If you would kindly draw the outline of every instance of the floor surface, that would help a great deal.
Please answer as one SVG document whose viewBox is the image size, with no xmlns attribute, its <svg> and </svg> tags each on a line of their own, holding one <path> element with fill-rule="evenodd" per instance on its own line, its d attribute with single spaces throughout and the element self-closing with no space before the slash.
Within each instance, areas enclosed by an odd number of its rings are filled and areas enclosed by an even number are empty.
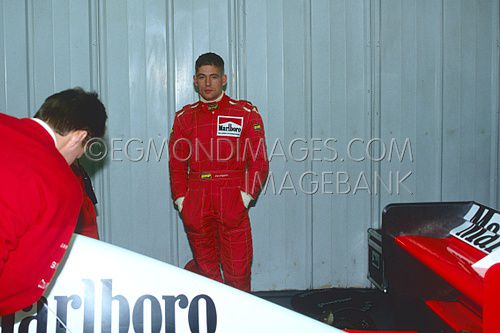
<svg viewBox="0 0 500 333">
<path fill-rule="evenodd" d="M 345 289 L 334 288 L 308 291 L 282 291 L 254 292 L 255 295 L 269 301 L 326 323 L 332 326 L 339 328 L 383 330 L 400 329 L 412 329 L 412 327 L 402 327 L 401 324 L 397 324 L 394 315 L 395 312 L 387 296 L 379 290 L 373 289 Z"/>
</svg>

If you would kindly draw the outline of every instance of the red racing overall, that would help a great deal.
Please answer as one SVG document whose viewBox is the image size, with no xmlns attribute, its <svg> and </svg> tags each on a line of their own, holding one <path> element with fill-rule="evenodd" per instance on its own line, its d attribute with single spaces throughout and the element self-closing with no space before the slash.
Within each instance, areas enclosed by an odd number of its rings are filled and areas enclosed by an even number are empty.
<svg viewBox="0 0 500 333">
<path fill-rule="evenodd" d="M 247 209 L 242 198 L 242 191 L 256 199 L 267 177 L 269 167 L 267 157 L 263 122 L 256 108 L 248 101 L 235 101 L 224 95 L 219 102 L 211 103 L 200 102 L 186 106 L 176 114 L 169 144 L 169 163 L 173 200 L 184 197 L 181 214 L 193 254 L 194 262 L 187 263 L 186 268 L 210 278 L 227 284 L 242 290 L 250 291 L 250 283 L 252 252 L 251 228 Z"/>
</svg>

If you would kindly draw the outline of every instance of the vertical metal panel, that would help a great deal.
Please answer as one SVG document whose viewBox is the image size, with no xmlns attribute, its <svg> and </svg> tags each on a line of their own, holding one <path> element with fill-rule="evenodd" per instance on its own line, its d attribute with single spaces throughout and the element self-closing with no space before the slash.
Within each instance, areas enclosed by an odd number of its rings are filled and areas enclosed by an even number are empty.
<svg viewBox="0 0 500 333">
<path fill-rule="evenodd" d="M 89 2 L 83 0 L 75 1 L 46 0 L 31 2 L 32 14 L 29 18 L 33 21 L 28 25 L 32 26 L 33 45 L 31 51 L 33 67 L 33 73 L 34 102 L 36 107 L 40 106 L 44 99 L 54 92 L 76 86 L 80 86 L 88 90 L 91 86 L 90 77 L 91 70 L 90 57 L 91 50 L 90 37 L 90 21 Z"/>
<path fill-rule="evenodd" d="M 500 53 L 500 5 L 499 1 L 494 1 L 492 5 L 491 14 L 493 37 L 492 35 L 493 41 L 491 47 L 492 58 L 491 62 L 492 82 L 491 124 L 493 144 L 490 149 L 492 153 L 490 180 L 490 204 L 494 207 L 500 207 L 500 138 Z"/>
<path fill-rule="evenodd" d="M 370 85 L 370 78 L 365 76 L 369 59 L 365 59 L 365 49 L 369 42 L 365 34 L 365 14 L 368 9 L 365 1 L 340 1 L 314 1 L 313 6 L 313 133 L 312 137 L 321 140 L 314 145 L 323 151 L 315 159 L 313 167 L 321 186 L 314 196 L 313 222 L 314 226 L 313 243 L 314 287 L 366 285 L 365 263 L 366 259 L 366 231 L 371 223 L 369 206 L 371 187 L 370 163 L 367 159 L 362 160 L 363 149 L 359 150 L 370 137 L 370 105 L 366 103 Z M 350 156 L 349 143 L 357 139 L 358 146 L 352 152 L 354 156 Z M 325 145 L 336 150 L 326 150 Z"/>
<path fill-rule="evenodd" d="M 25 1 L 2 1 L 0 7 L 2 11 L 0 16 L 2 30 L 0 46 L 1 73 L 2 82 L 0 90 L 0 111 L 19 117 L 25 117 L 29 116 L 31 107 L 28 95 L 28 51 L 27 36 L 28 32 L 27 15 L 27 7 Z"/>
<path fill-rule="evenodd" d="M 432 1 L 382 1 L 381 21 L 381 138 L 383 143 L 379 148 L 380 157 L 385 156 L 381 163 L 381 178 L 385 185 L 381 184 L 380 189 L 382 207 L 391 202 L 410 201 L 433 201 L 441 199 L 441 127 L 442 120 L 441 101 L 442 80 L 441 75 L 441 21 L 442 11 L 441 2 Z M 390 155 L 391 140 L 399 147 L 399 151 L 403 152 L 405 140 L 408 144 L 405 153 Z"/>
<path fill-rule="evenodd" d="M 309 67 L 306 56 L 307 48 L 307 38 L 308 28 L 305 24 L 305 15 L 309 14 L 306 8 L 306 1 L 287 1 L 283 8 L 283 29 L 284 36 L 296 36 L 296 38 L 287 38 L 283 39 L 284 91 L 284 109 L 286 113 L 283 121 L 286 130 L 283 139 L 287 146 L 296 138 L 307 139 L 311 136 L 310 125 L 311 110 L 307 98 L 310 83 L 305 74 Z M 291 148 L 294 158 L 286 164 L 286 172 L 283 179 L 286 187 L 293 187 L 293 189 L 285 190 L 280 194 L 285 202 L 285 210 L 282 217 L 286 222 L 285 244 L 286 257 L 284 258 L 286 270 L 282 285 L 285 289 L 289 289 L 295 285 L 310 285 L 310 274 L 307 270 L 310 260 L 310 216 L 308 212 L 308 198 L 298 186 L 301 175 L 308 170 L 308 162 L 299 161 L 301 143 Z M 299 156 L 298 160 L 294 156 Z"/>
<path fill-rule="evenodd" d="M 106 240 L 162 260 L 173 261 L 170 244 L 173 239 L 171 224 L 177 222 L 172 219 L 167 169 L 167 140 L 169 115 L 166 109 L 168 92 L 167 55 L 167 9 L 165 1 L 132 1 L 107 1 L 103 9 L 104 39 L 105 57 L 102 70 L 106 72 L 106 96 L 109 119 L 108 133 L 110 150 L 106 166 L 108 172 L 110 185 L 109 217 L 105 235 Z"/>
<path fill-rule="evenodd" d="M 268 3 L 264 0 L 247 1 L 244 9 L 247 13 L 245 24 L 247 28 L 245 36 L 247 48 L 246 64 L 239 70 L 244 70 L 246 82 L 252 88 L 245 97 L 251 100 L 259 109 L 265 126 L 268 152 L 275 138 L 270 136 L 270 112 L 277 119 L 281 119 L 283 107 L 283 92 L 281 76 L 281 54 L 280 50 L 282 44 L 283 18 L 279 10 L 275 10 L 272 23 L 269 19 Z M 283 202 L 277 201 L 275 196 L 270 195 L 266 193 L 262 193 L 255 207 L 250 210 L 250 215 L 253 235 L 254 261 L 252 269 L 253 277 L 252 282 L 253 288 L 262 289 L 262 285 L 269 284 L 274 290 L 282 280 L 276 275 L 283 276 L 283 261 L 273 260 L 278 257 L 283 258 L 285 254 L 282 234 L 283 220 L 276 211 L 283 212 Z M 275 83 L 272 96 L 268 94 L 269 89 L 268 83 L 273 77 Z M 276 1 L 272 4 L 277 8 L 282 9 L 282 1 Z M 272 173 L 275 169 L 276 161 L 270 160 Z M 275 133 L 282 133 L 282 129 L 275 128 Z M 274 61 L 276 65 L 271 68 L 269 61 Z M 268 36 L 267 31 L 273 31 L 272 36 Z M 260 214 L 265 210 L 269 213 L 266 215 Z M 271 271 L 278 273 L 273 277 Z M 275 255 L 269 256 L 271 250 Z M 269 24 L 274 24 L 272 30 Z M 259 84 L 250 84 L 254 82 L 259 82 Z M 274 209 L 270 210 L 271 204 Z M 255 52 L 257 46 L 259 51 Z"/>
<path fill-rule="evenodd" d="M 13 114 L 20 116 L 33 115 L 36 110 L 47 96 L 57 91 L 74 86 L 80 86 L 90 89 L 90 23 L 89 2 L 84 0 L 68 2 L 64 1 L 2 1 L 3 41 L 4 48 L 2 52 L 4 87 L 5 91 L 4 104 L 6 109 Z M 10 102 L 14 107 L 9 107 Z"/>
<path fill-rule="evenodd" d="M 258 289 L 279 289 L 302 288 L 310 285 L 310 230 L 310 216 L 307 211 L 307 196 L 299 190 L 298 181 L 302 173 L 307 170 L 307 163 L 296 161 L 287 151 L 293 139 L 310 137 L 310 106 L 307 102 L 307 91 L 310 87 L 310 83 L 305 74 L 309 67 L 307 56 L 307 36 L 309 27 L 305 24 L 308 14 L 307 1 L 246 1 L 247 76 L 248 98 L 260 108 L 267 131 L 266 137 L 271 158 L 270 164 L 271 170 L 268 186 L 251 212 L 255 246 L 254 273 L 253 286 Z M 301 153 L 296 147 L 304 145 L 300 142 L 295 146 L 294 153 L 299 157 Z"/>
<path fill-rule="evenodd" d="M 146 181 L 145 190 L 148 194 L 147 201 L 148 212 L 147 219 L 150 223 L 151 234 L 160 233 L 160 237 L 155 237 L 150 245 L 149 252 L 162 259 L 171 261 L 173 256 L 165 242 L 173 240 L 171 226 L 173 221 L 168 218 L 172 208 L 165 205 L 170 196 L 170 189 L 168 185 L 167 150 L 167 140 L 170 127 L 168 122 L 171 118 L 166 110 L 167 102 L 167 51 L 165 22 L 167 21 L 165 3 L 151 0 L 146 2 L 145 8 L 146 22 L 145 35 L 149 37 L 145 39 L 145 74 L 146 78 L 145 91 L 146 119 L 145 128 L 147 133 L 149 158 L 145 157 L 145 163 L 148 167 L 146 174 Z M 150 149 L 152 143 L 156 148 Z"/>
<path fill-rule="evenodd" d="M 177 95 L 177 107 L 180 108 L 185 105 L 196 101 L 198 97 L 193 87 L 194 64 L 197 57 L 203 53 L 211 51 L 218 53 L 227 61 L 230 53 L 229 46 L 229 7 L 227 2 L 214 0 L 208 1 L 196 0 L 198 1 L 191 1 L 173 0 L 174 18 L 174 32 L 175 48 Z M 231 69 L 231 63 L 227 63 L 226 67 Z M 228 87 L 232 86 L 228 83 Z"/>
<path fill-rule="evenodd" d="M 491 57 L 498 30 L 493 28 L 498 18 L 489 14 L 499 6 L 496 1 L 382 1 L 381 17 L 382 21 L 381 106 L 382 118 L 381 122 L 382 136 L 388 139 L 395 137 L 399 140 L 410 139 L 414 159 L 413 163 L 404 162 L 382 163 L 382 170 L 389 170 L 394 167 L 411 171 L 411 175 L 402 184 L 406 185 L 398 196 L 382 195 L 382 204 L 398 201 L 474 200 L 494 205 L 497 191 L 491 166 L 497 164 L 498 154 L 497 125 L 491 126 L 491 121 L 497 123 L 493 96 L 498 96 L 498 90 L 494 83 L 498 72 Z"/>
<path fill-rule="evenodd" d="M 488 204 L 494 204 L 496 200 L 491 197 L 491 160 L 497 161 L 498 156 L 497 128 L 491 126 L 494 107 L 492 97 L 498 94 L 494 81 L 498 74 L 498 70 L 492 70 L 493 58 L 492 48 L 499 31 L 494 29 L 494 20 L 487 19 L 494 8 L 494 2 L 480 1 L 475 2 L 463 1 L 445 1 L 444 22 L 445 39 L 444 48 L 444 91 L 443 158 L 443 196 L 445 200 L 475 200 Z M 490 147 L 497 149 L 486 149 Z"/>
<path fill-rule="evenodd" d="M 167 36 L 166 47 L 167 47 L 166 72 L 166 92 L 167 100 L 165 106 L 167 110 L 176 110 L 176 95 L 177 89 L 175 59 L 174 18 L 175 14 L 173 1 L 168 1 L 166 6 L 167 10 L 166 24 L 165 28 Z M 166 239 L 169 243 L 166 248 L 169 249 L 170 257 L 170 262 L 173 264 L 179 265 L 179 230 L 183 230 L 179 216 L 176 210 L 171 209 L 169 212 L 169 217 L 168 221 L 170 233 L 170 238 Z M 168 120 L 169 128 L 171 128 L 175 114 L 170 111 L 166 113 Z M 168 182 L 168 189 L 167 202 L 171 201 L 171 195 L 170 182 Z"/>
<path fill-rule="evenodd" d="M 370 97 L 369 95 L 371 131 L 372 137 L 381 138 L 381 79 L 381 62 L 382 56 L 380 39 L 381 33 L 381 0 L 369 0 L 367 19 L 370 23 L 367 25 L 369 40 L 369 48 L 367 56 L 370 60 L 370 65 L 369 67 L 371 76 Z M 379 188 L 376 189 L 379 191 L 373 191 L 370 203 L 372 228 L 378 228 L 380 225 L 380 219 L 383 208 L 381 204 L 381 197 Z M 380 163 L 371 164 L 371 171 L 372 175 L 381 174 L 381 168 Z M 379 183 L 377 181 L 373 181 L 372 186 Z"/>
<path fill-rule="evenodd" d="M 229 56 L 229 62 L 231 67 L 226 66 L 226 70 L 232 78 L 232 80 L 228 82 L 227 90 L 233 98 L 239 99 L 243 96 L 246 96 L 246 65 L 245 67 L 246 49 L 245 45 L 246 37 L 246 14 L 245 10 L 246 6 L 246 0 L 234 0 L 229 2 L 229 43 L 231 52 Z"/>
<path fill-rule="evenodd" d="M 130 184 L 131 178 L 129 171 L 120 160 L 124 160 L 123 151 L 123 142 L 129 138 L 130 129 L 129 108 L 129 97 L 128 34 L 126 6 L 126 2 L 120 1 L 107 1 L 101 3 L 100 9 L 102 33 L 100 42 L 103 55 L 101 63 L 101 70 L 105 79 L 101 88 L 105 96 L 106 106 L 108 113 L 107 135 L 110 148 L 108 157 L 111 161 L 106 161 L 108 188 L 109 193 L 106 201 L 107 211 L 103 236 L 105 240 L 118 245 L 126 245 L 126 240 L 133 241 L 128 235 L 119 231 L 128 229 L 130 222 L 125 217 L 129 215 L 133 204 L 131 197 L 132 193 Z M 116 214 L 121 211 L 123 215 L 117 218 Z"/>
<path fill-rule="evenodd" d="M 33 64 L 33 71 L 32 75 L 34 100 L 35 107 L 40 106 L 46 97 L 52 94 L 55 90 L 55 69 L 54 48 L 55 40 L 53 24 L 54 20 L 52 13 L 52 1 L 45 0 L 43 1 L 35 1 L 31 3 L 32 14 L 29 18 L 31 19 L 33 42 L 32 49 L 30 53 L 32 56 L 31 60 Z M 64 54 L 64 50 L 60 50 Z"/>
<path fill-rule="evenodd" d="M 335 4 L 330 1 L 317 1 L 312 4 L 312 20 L 313 24 L 312 33 L 313 66 L 312 70 L 313 82 L 313 90 L 312 101 L 315 114 L 313 121 L 314 136 L 321 139 L 320 144 L 325 142 L 331 145 L 331 141 L 326 139 L 331 137 L 337 141 L 339 133 L 333 133 L 333 123 L 339 119 L 335 114 L 334 103 L 334 78 L 339 77 L 338 73 L 333 74 L 335 66 L 333 53 L 337 51 L 333 45 L 333 35 L 341 33 L 333 25 L 334 19 L 330 16 L 338 10 L 339 2 Z M 332 185 L 328 186 L 326 180 L 333 178 L 330 173 L 334 166 L 334 162 L 329 162 L 325 159 L 331 160 L 335 156 L 326 156 L 322 153 L 319 158 L 326 161 L 313 162 L 314 173 L 310 178 L 322 183 L 313 196 L 313 222 L 315 229 L 313 233 L 314 244 L 313 242 L 314 254 L 313 261 L 314 273 L 313 280 L 316 285 L 327 285 L 331 283 L 333 254 L 333 247 L 339 245 L 332 242 L 332 238 L 334 226 L 333 217 L 337 215 L 332 215 L 334 198 Z M 316 172 L 319 175 L 329 175 L 329 177 L 316 176 Z"/>
</svg>

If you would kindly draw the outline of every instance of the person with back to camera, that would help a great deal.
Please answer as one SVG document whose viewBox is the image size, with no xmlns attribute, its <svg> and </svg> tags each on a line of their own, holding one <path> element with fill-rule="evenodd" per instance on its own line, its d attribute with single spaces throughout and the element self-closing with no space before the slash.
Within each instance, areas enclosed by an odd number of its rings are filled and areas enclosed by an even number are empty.
<svg viewBox="0 0 500 333">
<path fill-rule="evenodd" d="M 197 59 L 195 66 L 194 84 L 199 94 L 199 101 L 184 107 L 176 113 L 169 141 L 169 166 L 172 195 L 182 217 L 194 259 L 187 263 L 185 268 L 244 291 L 250 291 L 251 287 L 252 236 L 248 210 L 250 202 L 256 199 L 267 177 L 269 165 L 267 157 L 263 122 L 257 108 L 247 101 L 233 100 L 224 93 L 223 89 L 227 82 L 222 58 L 214 53 L 205 53 Z"/>
<path fill-rule="evenodd" d="M 105 109 L 95 93 L 88 93 L 79 88 L 59 92 L 47 98 L 34 118 L 19 119 L 0 112 L 0 296 L 0 316 L 16 312 L 36 302 L 47 288 L 67 248 L 71 236 L 75 228 L 82 205 L 82 188 L 69 166 L 84 153 L 85 144 L 90 138 L 103 136 L 107 117 Z"/>
</svg>

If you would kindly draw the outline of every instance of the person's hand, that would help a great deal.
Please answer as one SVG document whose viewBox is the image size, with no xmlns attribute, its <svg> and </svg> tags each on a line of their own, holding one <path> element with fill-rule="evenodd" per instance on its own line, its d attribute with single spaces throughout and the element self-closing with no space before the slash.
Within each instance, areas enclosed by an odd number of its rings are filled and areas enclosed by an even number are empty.
<svg viewBox="0 0 500 333">
<path fill-rule="evenodd" d="M 180 211 L 181 213 L 183 206 L 183 202 L 185 197 L 179 197 L 179 198 L 175 200 L 175 204 L 177 205 L 179 213 Z"/>
<path fill-rule="evenodd" d="M 242 200 L 245 207 L 245 208 L 249 208 L 248 207 L 250 203 L 253 199 L 254 198 L 247 193 L 242 191 L 240 191 L 241 193 Z"/>
</svg>

